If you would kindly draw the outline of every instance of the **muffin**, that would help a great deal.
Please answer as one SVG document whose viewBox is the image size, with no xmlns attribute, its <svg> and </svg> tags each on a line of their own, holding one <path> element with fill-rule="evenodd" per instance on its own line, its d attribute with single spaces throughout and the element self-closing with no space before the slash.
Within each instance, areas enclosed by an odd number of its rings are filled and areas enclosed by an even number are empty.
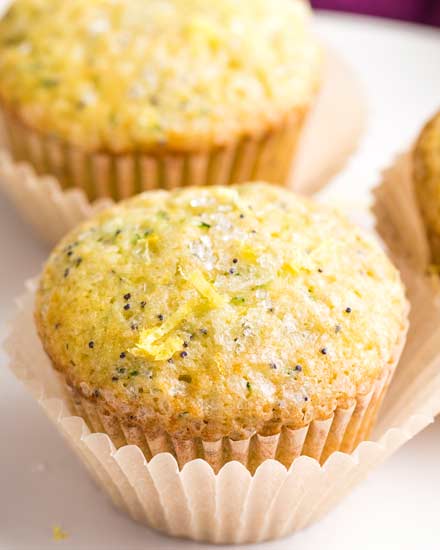
<svg viewBox="0 0 440 550">
<path fill-rule="evenodd" d="M 50 0 L 16 0 L 0 24 L 0 104 L 8 136 L 8 146 L 15 160 L 29 162 L 39 174 L 54 174 L 64 188 L 81 187 L 91 200 L 100 197 L 124 198 L 146 189 L 207 184 L 226 184 L 261 178 L 278 183 L 285 182 L 303 122 L 319 87 L 322 56 L 308 25 L 309 9 L 301 0 L 224 0 L 213 2 L 206 0 L 77 0 L 73 3 Z"/>
<path fill-rule="evenodd" d="M 68 387 L 78 412 L 93 430 L 106 432 L 117 447 L 130 443 L 139 445 L 147 459 L 161 451 L 173 452 L 181 466 L 195 457 L 205 458 L 216 470 L 229 460 L 239 460 L 252 471 L 266 458 L 275 458 L 287 466 L 301 453 L 323 461 L 335 450 L 351 452 L 360 440 L 367 438 L 397 361 L 406 332 L 407 305 L 399 276 L 378 245 L 336 212 L 275 186 L 257 183 L 226 187 L 215 186 L 143 193 L 104 212 L 72 231 L 52 252 L 42 275 L 36 300 L 36 325 L 45 350 Z"/>
<path fill-rule="evenodd" d="M 431 250 L 432 257 L 432 261 L 436 264 L 440 266 L 440 113 L 437 113 L 424 128 L 416 144 L 413 157 L 413 164 L 414 168 L 413 175 L 414 187 L 419 207 L 424 223 Z"/>
</svg>

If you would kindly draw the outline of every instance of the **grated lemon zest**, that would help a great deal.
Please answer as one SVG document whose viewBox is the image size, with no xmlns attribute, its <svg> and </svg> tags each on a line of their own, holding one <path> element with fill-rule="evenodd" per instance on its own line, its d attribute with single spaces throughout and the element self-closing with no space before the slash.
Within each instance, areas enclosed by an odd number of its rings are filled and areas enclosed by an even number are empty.
<svg viewBox="0 0 440 550">
<path fill-rule="evenodd" d="M 141 332 L 139 340 L 135 347 L 128 350 L 133 356 L 151 358 L 155 360 L 162 360 L 167 359 L 182 348 L 184 339 L 176 335 L 169 335 L 166 339 L 165 337 L 183 321 L 188 316 L 192 309 L 194 304 L 191 302 L 187 302 L 178 308 L 176 312 L 169 317 L 164 323 L 156 327 L 145 329 Z"/>
<path fill-rule="evenodd" d="M 313 271 L 313 263 L 310 258 L 306 254 L 299 250 L 294 250 L 291 257 L 284 263 L 282 267 L 285 271 L 289 271 L 295 275 L 299 274 L 302 271 L 310 272 Z"/>
<path fill-rule="evenodd" d="M 128 351 L 133 355 L 139 357 L 145 357 L 159 361 L 167 359 L 182 348 L 184 341 L 182 337 L 170 334 L 191 312 L 197 304 L 197 300 L 190 300 L 179 307 L 177 311 L 168 318 L 164 323 L 159 326 L 145 329 L 141 332 L 139 340 L 135 347 Z M 208 303 L 213 307 L 219 307 L 225 304 L 225 299 L 217 292 L 212 284 L 207 281 L 200 270 L 194 269 L 187 276 L 181 266 L 179 269 L 184 279 L 191 283 L 201 296 L 207 299 Z"/>
<path fill-rule="evenodd" d="M 256 263 L 259 254 L 258 253 L 255 249 L 250 246 L 246 244 L 245 244 L 241 247 L 240 252 L 241 258 L 249 262 Z"/>
<path fill-rule="evenodd" d="M 182 276 L 187 281 L 198 291 L 200 295 L 207 299 L 210 305 L 214 307 L 220 307 L 225 304 L 225 299 L 219 294 L 211 283 L 207 281 L 202 272 L 198 269 L 194 269 L 189 273 L 187 275 L 181 266 L 179 269 Z"/>
</svg>

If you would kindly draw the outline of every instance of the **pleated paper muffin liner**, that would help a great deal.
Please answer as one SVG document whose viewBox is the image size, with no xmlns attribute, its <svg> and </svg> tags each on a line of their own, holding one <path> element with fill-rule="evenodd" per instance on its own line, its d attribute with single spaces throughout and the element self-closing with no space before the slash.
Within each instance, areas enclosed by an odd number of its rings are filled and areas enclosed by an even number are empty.
<svg viewBox="0 0 440 550">
<path fill-rule="evenodd" d="M 302 133 L 302 129 L 307 109 L 297 109 L 277 128 L 259 137 L 245 138 L 229 147 L 195 154 L 128 155 L 87 154 L 22 126 L 14 117 L 4 112 L 10 152 L 0 150 L 0 186 L 22 215 L 44 239 L 53 244 L 80 221 L 87 218 L 106 205 L 112 204 L 115 199 L 126 198 L 144 190 L 158 188 L 171 188 L 187 185 L 223 184 L 262 180 L 286 184 L 303 193 L 309 194 L 318 190 L 339 170 L 356 147 L 363 129 L 365 116 L 364 100 L 360 85 L 348 66 L 337 55 L 330 53 L 327 60 L 326 75 L 320 97 Z M 297 154 L 295 152 L 300 133 L 302 137 Z M 290 164 L 295 156 L 293 170 Z"/>
<path fill-rule="evenodd" d="M 440 278 L 438 273 L 431 269 L 431 253 L 428 235 L 418 205 L 413 182 L 413 153 L 412 148 L 409 152 L 399 155 L 391 166 L 384 170 L 380 184 L 374 189 L 374 203 L 373 208 L 376 218 L 376 230 L 386 244 L 393 260 L 400 269 L 412 269 L 431 284 L 432 290 L 437 301 L 440 305 Z"/>
<path fill-rule="evenodd" d="M 5 131 L 7 148 L 16 162 L 24 162 L 32 166 L 37 175 L 53 175 L 62 189 L 78 188 L 83 190 L 90 202 L 100 198 L 111 198 L 117 201 L 151 189 L 169 189 L 191 185 L 223 185 L 255 180 L 262 180 L 282 184 L 287 181 L 291 161 L 309 106 L 297 107 L 277 125 L 258 136 L 245 136 L 225 146 L 197 150 L 193 152 L 174 152 L 166 148 L 150 154 L 139 153 L 114 154 L 106 152 L 89 152 L 50 135 L 46 135 L 26 125 L 5 107 L 0 105 Z"/>
<path fill-rule="evenodd" d="M 214 441 L 206 441 L 200 438 L 180 439 L 166 433 L 154 437 L 140 428 L 126 423 L 70 388 L 71 402 L 68 407 L 85 421 L 90 431 L 106 433 L 117 449 L 126 445 L 138 445 L 147 460 L 160 453 L 169 452 L 175 457 L 180 468 L 190 461 L 199 458 L 207 461 L 216 473 L 228 462 L 232 460 L 240 462 L 252 472 L 267 459 L 276 459 L 288 468 L 298 456 L 305 455 L 323 463 L 333 451 L 351 452 L 361 440 L 365 439 L 369 434 L 401 353 L 407 332 L 405 327 L 394 354 L 379 380 L 373 386 L 368 394 L 358 396 L 351 408 L 337 408 L 329 419 L 315 420 L 300 429 L 294 429 L 284 426 L 276 434 L 268 436 L 257 434 L 245 439 L 235 440 L 227 437 Z"/>
<path fill-rule="evenodd" d="M 30 287 L 26 296 L 19 301 L 19 311 L 6 345 L 12 370 L 32 393 L 81 459 L 96 481 L 118 506 L 136 520 L 171 535 L 218 543 L 249 543 L 277 538 L 299 530 L 319 519 L 375 467 L 428 424 L 440 410 L 440 311 L 433 302 L 431 288 L 422 277 L 407 268 L 404 272 L 411 302 L 410 327 L 407 343 L 383 405 L 372 441 L 357 442 L 366 434 L 353 430 L 353 452 L 332 452 L 325 461 L 325 454 L 320 457 L 324 464 L 304 454 L 295 458 L 288 468 L 278 459 L 266 459 L 253 474 L 239 461 L 227 462 L 216 474 L 210 463 L 212 458 L 190 460 L 181 470 L 172 452 L 160 452 L 148 460 L 139 446 L 130 444 L 116 448 L 107 433 L 91 431 L 86 421 L 73 409 L 72 397 L 63 380 L 54 370 L 43 350 L 33 322 L 34 287 Z M 368 426 L 366 414 L 372 422 L 376 409 L 375 405 L 362 414 L 364 429 Z M 379 404 L 380 399 L 371 397 L 374 404 Z M 272 449 L 270 441 L 267 448 Z"/>
</svg>

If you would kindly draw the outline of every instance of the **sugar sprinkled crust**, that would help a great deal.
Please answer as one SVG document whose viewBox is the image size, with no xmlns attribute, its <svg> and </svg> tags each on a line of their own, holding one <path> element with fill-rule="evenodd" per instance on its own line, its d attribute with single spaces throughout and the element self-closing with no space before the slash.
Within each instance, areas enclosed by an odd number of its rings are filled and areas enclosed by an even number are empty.
<svg viewBox="0 0 440 550">
<path fill-rule="evenodd" d="M 308 12 L 306 3 L 299 0 L 132 0 L 76 0 L 72 3 L 53 0 L 16 0 L 0 24 L 0 96 L 12 112 L 28 125 L 85 148 L 115 152 L 152 149 L 162 146 L 178 150 L 189 150 L 227 143 L 239 136 L 266 131 L 277 124 L 294 108 L 306 109 L 313 98 L 319 79 L 320 52 L 307 26 Z"/>
<path fill-rule="evenodd" d="M 46 265 L 37 297 L 36 320 L 42 341 L 56 368 L 64 372 L 70 385 L 85 396 L 149 431 L 162 429 L 177 435 L 189 434 L 212 438 L 228 435 L 239 437 L 251 432 L 277 430 L 281 424 L 299 427 L 316 418 L 327 418 L 337 406 L 349 406 L 357 394 L 367 392 L 390 360 L 405 320 L 405 297 L 399 276 L 378 245 L 334 211 L 268 184 L 248 184 L 240 186 L 185 189 L 169 193 L 162 191 L 146 193 L 113 207 L 70 233 L 53 252 Z"/>
</svg>

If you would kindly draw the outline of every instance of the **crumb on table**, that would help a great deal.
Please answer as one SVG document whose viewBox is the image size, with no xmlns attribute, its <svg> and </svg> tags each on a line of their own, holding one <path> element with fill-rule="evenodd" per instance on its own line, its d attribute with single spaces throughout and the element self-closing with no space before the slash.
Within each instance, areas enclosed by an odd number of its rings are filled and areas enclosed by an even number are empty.
<svg viewBox="0 0 440 550">
<path fill-rule="evenodd" d="M 60 541 L 64 540 L 68 538 L 68 533 L 65 531 L 59 526 L 53 526 L 52 529 L 52 534 L 53 540 L 57 542 Z"/>
</svg>

